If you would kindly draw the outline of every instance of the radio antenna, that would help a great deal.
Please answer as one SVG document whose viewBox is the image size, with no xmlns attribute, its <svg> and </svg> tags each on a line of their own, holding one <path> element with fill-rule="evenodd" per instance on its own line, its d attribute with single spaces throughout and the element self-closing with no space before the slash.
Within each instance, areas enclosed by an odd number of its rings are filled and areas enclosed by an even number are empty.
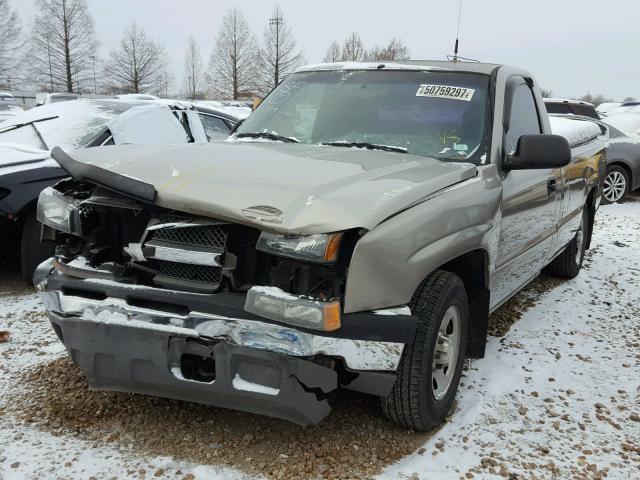
<svg viewBox="0 0 640 480">
<path fill-rule="evenodd" d="M 454 62 L 458 61 L 459 41 L 460 28 L 461 16 L 462 4 L 462 0 L 459 0 L 459 9 L 457 27 L 456 39 L 455 42 L 453 60 Z"/>
</svg>

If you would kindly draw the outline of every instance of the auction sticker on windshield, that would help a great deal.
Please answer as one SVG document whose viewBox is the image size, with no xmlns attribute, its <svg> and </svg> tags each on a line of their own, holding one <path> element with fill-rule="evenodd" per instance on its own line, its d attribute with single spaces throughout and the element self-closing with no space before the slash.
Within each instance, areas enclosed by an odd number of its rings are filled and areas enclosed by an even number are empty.
<svg viewBox="0 0 640 480">
<path fill-rule="evenodd" d="M 467 101 L 471 101 L 474 95 L 475 89 L 466 88 L 453 86 L 441 85 L 421 84 L 415 96 L 452 99 Z"/>
</svg>

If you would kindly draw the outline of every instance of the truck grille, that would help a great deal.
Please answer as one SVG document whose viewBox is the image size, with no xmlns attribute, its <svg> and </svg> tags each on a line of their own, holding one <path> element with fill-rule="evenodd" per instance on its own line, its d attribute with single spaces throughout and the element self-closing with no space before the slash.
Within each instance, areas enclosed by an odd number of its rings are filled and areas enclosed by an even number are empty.
<svg viewBox="0 0 640 480">
<path fill-rule="evenodd" d="M 156 240 L 160 240 L 165 242 L 193 246 L 206 247 L 220 249 L 224 249 L 226 245 L 227 235 L 226 227 L 223 225 L 204 225 L 202 226 L 197 226 L 177 227 L 154 230 L 151 232 L 150 239 Z"/>
<path fill-rule="evenodd" d="M 220 283 L 222 276 L 222 269 L 218 267 L 213 267 L 180 263 L 165 261 L 158 261 L 158 266 L 159 274 L 166 277 L 216 285 Z"/>
<path fill-rule="evenodd" d="M 149 230 L 144 243 L 159 244 L 186 252 L 197 250 L 224 254 L 226 249 L 228 233 L 226 224 L 213 223 L 211 224 L 199 224 L 184 226 L 169 226 L 162 228 Z M 189 282 L 194 282 L 193 290 L 205 290 L 213 292 L 218 289 L 222 280 L 222 267 L 216 266 L 188 263 L 165 258 L 162 259 L 155 259 L 150 263 L 157 272 L 154 282 L 158 285 L 178 288 L 177 282 L 182 289 L 189 290 Z M 162 218 L 163 223 L 189 221 L 189 218 L 178 218 L 166 219 Z M 177 281 L 176 285 L 171 285 L 172 280 Z"/>
</svg>

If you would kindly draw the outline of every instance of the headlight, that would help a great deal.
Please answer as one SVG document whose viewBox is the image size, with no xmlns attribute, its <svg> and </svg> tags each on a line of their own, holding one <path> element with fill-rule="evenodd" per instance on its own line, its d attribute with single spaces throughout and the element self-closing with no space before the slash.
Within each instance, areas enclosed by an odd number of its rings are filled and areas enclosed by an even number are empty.
<svg viewBox="0 0 640 480">
<path fill-rule="evenodd" d="M 80 235 L 80 224 L 79 213 L 76 203 L 67 200 L 64 195 L 51 187 L 49 187 L 40 192 L 37 209 L 37 218 L 39 222 L 52 228 L 59 231 L 70 234 Z"/>
<path fill-rule="evenodd" d="M 288 236 L 263 232 L 258 239 L 256 248 L 261 251 L 273 254 L 307 261 L 328 263 L 336 261 L 343 233 L 331 234 L 319 234 L 304 236 Z"/>
<path fill-rule="evenodd" d="M 310 329 L 325 331 L 335 331 L 341 327 L 340 302 L 336 300 L 323 302 L 294 295 L 288 294 L 275 287 L 266 287 L 254 286 L 247 293 L 244 310 L 248 312 L 283 323 Z"/>
</svg>

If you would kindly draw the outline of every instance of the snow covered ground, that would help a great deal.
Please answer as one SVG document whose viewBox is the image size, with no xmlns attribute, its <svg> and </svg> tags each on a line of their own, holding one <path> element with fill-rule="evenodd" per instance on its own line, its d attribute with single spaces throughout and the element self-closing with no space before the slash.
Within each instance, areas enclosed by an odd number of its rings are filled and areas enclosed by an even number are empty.
<svg viewBox="0 0 640 480">
<path fill-rule="evenodd" d="M 389 430 L 394 446 L 399 435 L 418 440 L 399 461 L 391 454 L 374 469 L 382 479 L 535 478 L 640 478 L 640 244 L 640 201 L 605 207 L 600 210 L 591 248 L 580 276 L 541 294 L 503 338 L 491 337 L 485 359 L 470 363 L 459 392 L 457 406 L 448 423 L 431 435 L 417 436 L 382 423 Z M 169 455 L 170 446 L 152 450 L 166 455 L 149 454 L 124 435 L 109 438 L 112 432 L 101 423 L 102 441 L 76 428 L 72 434 L 68 428 L 76 418 L 73 412 L 52 422 L 39 422 L 37 411 L 26 417 L 20 412 L 37 389 L 31 386 L 29 372 L 39 369 L 39 382 L 60 363 L 64 352 L 44 319 L 38 299 L 0 277 L 0 330 L 10 331 L 10 341 L 0 344 L 0 478 L 142 478 L 227 479 L 248 478 L 246 463 L 217 460 L 216 455 L 203 462 Z M 314 469 L 305 469 L 298 477 L 350 478 L 371 475 L 347 465 L 368 446 L 363 440 L 374 427 L 357 420 L 344 444 L 353 446 L 352 454 L 339 454 Z M 278 442 L 283 429 L 287 437 L 290 425 L 253 416 L 246 422 L 261 422 L 268 426 L 263 433 L 268 444 Z M 283 464 L 308 461 L 308 448 L 282 443 L 278 461 Z M 243 443 L 236 444 L 243 462 L 255 463 L 255 442 L 252 435 L 243 433 Z M 331 440 L 332 420 L 327 418 L 327 428 L 307 430 L 309 444 L 326 440 L 315 438 L 319 430 Z M 257 465 L 252 472 L 265 472 L 274 478 L 292 478 L 291 470 L 266 470 Z M 103 394 L 101 401 L 135 401 L 136 397 L 116 397 Z M 92 398 L 84 395 L 78 403 L 69 403 L 69 409 L 81 409 Z M 159 404 L 167 413 L 182 406 L 167 401 Z M 86 389 L 86 385 L 73 384 L 66 389 Z M 233 434 L 227 430 L 220 438 L 227 438 Z M 227 412 L 225 419 L 237 418 Z M 220 446 L 211 442 L 212 451 Z"/>
</svg>

